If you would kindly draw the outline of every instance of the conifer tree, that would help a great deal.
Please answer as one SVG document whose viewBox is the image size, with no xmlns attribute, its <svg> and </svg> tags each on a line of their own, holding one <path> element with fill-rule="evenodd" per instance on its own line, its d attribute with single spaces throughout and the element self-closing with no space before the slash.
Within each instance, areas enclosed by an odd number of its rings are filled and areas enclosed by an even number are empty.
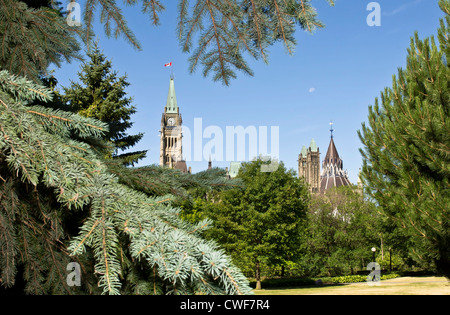
<svg viewBox="0 0 450 315">
<path fill-rule="evenodd" d="M 261 59 L 268 63 L 269 47 L 278 42 L 282 42 L 288 53 L 293 55 L 296 44 L 295 35 L 296 27 L 311 33 L 325 25 L 317 18 L 317 11 L 312 5 L 310 0 L 178 0 L 178 16 L 174 24 L 177 28 L 177 35 L 182 51 L 191 54 L 189 60 L 189 70 L 192 74 L 201 65 L 205 77 L 211 74 L 214 81 L 219 81 L 226 85 L 230 84 L 232 79 L 236 78 L 236 71 L 241 71 L 246 74 L 254 75 L 245 58 Z M 98 11 L 107 36 L 122 37 L 137 49 L 142 49 L 141 45 L 128 25 L 118 4 L 114 1 L 86 0 L 82 9 L 83 17 L 82 27 L 69 27 L 61 15 L 58 1 L 32 0 L 23 1 L 13 0 L 5 0 L 0 7 L 0 20 L 5 21 L 0 28 L 0 37 L 7 47 L 14 47 L 14 50 L 3 50 L 0 60 L 0 67 L 14 73 L 20 73 L 34 80 L 38 78 L 39 70 L 46 69 L 50 62 L 59 66 L 62 60 L 70 61 L 74 58 L 80 58 L 77 38 L 81 38 L 88 48 L 94 35 L 93 27 Z M 143 13 L 149 15 L 153 25 L 158 25 L 160 21 L 159 15 L 166 9 L 160 0 L 147 0 L 137 1 L 123 0 L 124 5 L 140 5 Z M 334 0 L 326 0 L 330 5 L 334 5 Z M 194 39 L 198 39 L 197 43 L 193 45 Z"/>
<path fill-rule="evenodd" d="M 31 6 L 29 7 L 26 2 L 14 0 L 4 0 L 0 5 L 0 38 L 2 45 L 2 50 L 0 56 L 0 69 L 7 70 L 11 73 L 25 76 L 34 81 L 39 83 L 39 76 L 47 69 L 50 64 L 60 66 L 64 61 L 69 62 L 75 59 L 80 59 L 79 51 L 80 47 L 75 34 L 81 33 L 81 29 L 76 29 L 68 26 L 58 7 L 59 2 L 49 3 L 49 1 L 28 1 Z"/>
<path fill-rule="evenodd" d="M 112 62 L 106 58 L 96 43 L 88 53 L 89 60 L 83 63 L 81 70 L 78 74 L 80 83 L 72 81 L 70 87 L 64 88 L 64 100 L 72 111 L 76 112 L 83 116 L 95 118 L 108 124 L 109 131 L 105 134 L 104 138 L 108 141 L 112 142 L 114 148 L 113 157 L 122 160 L 125 165 L 133 165 L 146 156 L 146 151 L 133 152 L 129 153 L 119 153 L 132 147 L 143 138 L 143 133 L 132 135 L 127 134 L 127 130 L 132 127 L 131 116 L 136 112 L 136 108 L 132 103 L 132 97 L 127 97 L 125 89 L 129 85 L 126 76 L 118 77 L 117 72 L 112 70 Z"/>
<path fill-rule="evenodd" d="M 408 53 L 406 69 L 399 69 L 398 75 L 393 77 L 392 87 L 384 90 L 381 94 L 381 101 L 377 98 L 374 106 L 370 106 L 368 126 L 364 123 L 359 135 L 364 146 L 361 152 L 364 159 L 363 178 L 367 186 L 367 191 L 379 204 L 387 215 L 397 223 L 399 228 L 405 229 L 410 237 L 412 242 L 410 253 L 418 261 L 422 263 L 433 262 L 438 271 L 450 278 L 450 216 L 449 211 L 450 197 L 450 69 L 448 62 L 450 55 L 450 0 L 440 0 L 439 4 L 446 16 L 441 21 L 436 43 L 434 36 L 420 41 L 417 32 L 412 39 Z"/>
<path fill-rule="evenodd" d="M 101 7 L 101 18 L 107 35 L 125 35 L 135 46 L 139 47 L 115 3 L 110 1 L 87 0 L 83 11 L 86 28 L 69 28 L 55 1 L 30 1 L 4 0 L 0 7 L 2 51 L 0 60 L 0 114 L 0 287 L 12 287 L 18 278 L 24 278 L 25 292 L 37 294 L 82 292 L 112 294 L 125 293 L 153 294 L 164 293 L 212 293 L 245 294 L 250 293 L 247 280 L 215 243 L 202 239 L 202 233 L 211 223 L 207 220 L 194 224 L 180 220 L 178 209 L 172 205 L 173 195 L 155 196 L 166 192 L 182 191 L 184 185 L 206 185 L 208 181 L 222 185 L 214 176 L 184 178 L 185 183 L 165 186 L 158 192 L 149 188 L 155 182 L 161 184 L 174 173 L 162 172 L 159 182 L 154 180 L 155 175 L 151 168 L 136 174 L 134 170 L 125 171 L 111 161 L 105 162 L 91 143 L 96 140 L 100 143 L 109 130 L 106 124 L 94 119 L 40 104 L 52 101 L 51 92 L 36 83 L 51 63 L 56 64 L 78 58 L 79 47 L 75 34 L 81 35 L 87 44 L 91 41 L 93 20 L 96 7 Z M 293 1 L 255 0 L 244 2 L 234 2 L 229 11 L 222 1 L 198 1 L 193 11 L 193 19 L 188 18 L 188 1 L 180 1 L 180 31 L 179 36 L 188 44 L 195 33 L 203 30 L 202 24 L 207 24 L 214 37 L 203 37 L 204 43 L 216 44 L 217 48 L 204 55 L 196 54 L 207 71 L 210 66 L 218 79 L 227 84 L 236 69 L 250 73 L 241 56 L 247 51 L 256 58 L 272 44 L 280 39 L 292 51 L 293 22 L 309 30 L 320 26 L 309 0 Z M 75 261 L 82 266 L 82 287 L 70 287 L 66 281 L 67 263 Z M 142 1 L 144 12 L 150 13 L 156 25 L 158 21 L 158 14 L 163 8 L 159 1 Z M 109 164 L 117 166 L 117 176 Z M 140 183 L 137 177 L 148 176 Z M 138 1 L 124 1 L 135 5 Z"/>
<path fill-rule="evenodd" d="M 249 294 L 250 290 L 247 280 L 218 246 L 213 242 L 204 240 L 200 235 L 211 223 L 206 220 L 193 225 L 179 219 L 179 210 L 171 206 L 172 196 L 152 197 L 120 183 L 92 147 L 81 140 L 73 140 L 73 134 L 77 139 L 100 138 L 108 129 L 105 123 L 78 115 L 33 104 L 34 98 L 43 101 L 52 99 L 50 91 L 23 78 L 11 75 L 6 71 L 0 71 L 0 264 L 1 286 L 13 287 L 19 269 L 26 284 L 25 289 L 27 293 L 39 294 L 83 292 L 87 293 L 124 294 Z M 81 287 L 70 287 L 66 280 L 68 262 L 77 262 L 82 266 Z"/>
<path fill-rule="evenodd" d="M 269 55 L 268 48 L 278 42 L 282 42 L 288 53 L 293 55 L 296 44 L 294 35 L 297 26 L 311 33 L 325 25 L 317 19 L 317 11 L 312 5 L 310 0 L 197 0 L 193 1 L 185 0 L 178 0 L 177 36 L 183 52 L 189 53 L 189 72 L 194 72 L 201 64 L 205 78 L 211 73 L 213 81 L 219 81 L 228 86 L 236 76 L 236 71 L 241 71 L 246 74 L 253 75 L 252 71 L 244 57 L 245 56 L 256 59 L 263 59 L 267 64 Z M 112 1 L 87 0 L 83 8 L 85 29 L 82 36 L 86 43 L 92 35 L 95 15 L 100 11 L 101 20 L 107 35 L 117 37 L 121 36 L 137 49 L 141 49 L 141 45 L 128 25 L 118 4 Z M 153 25 L 159 25 L 160 21 L 159 15 L 165 10 L 162 0 L 149 0 L 135 1 L 123 0 L 128 5 L 140 5 L 143 13 L 149 15 Z M 330 5 L 334 5 L 334 0 L 326 0 Z M 199 41 L 193 45 L 194 39 Z"/>
</svg>

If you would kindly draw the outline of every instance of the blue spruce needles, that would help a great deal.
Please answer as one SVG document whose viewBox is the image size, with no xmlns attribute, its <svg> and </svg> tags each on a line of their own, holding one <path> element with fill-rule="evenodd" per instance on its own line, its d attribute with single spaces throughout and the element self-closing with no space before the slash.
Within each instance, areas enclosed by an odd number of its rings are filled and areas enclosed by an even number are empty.
<svg viewBox="0 0 450 315">
<path fill-rule="evenodd" d="M 71 113 L 33 105 L 33 100 L 51 100 L 52 96 L 50 91 L 23 78 L 14 76 L 5 71 L 0 71 L 0 276 L 2 286 L 10 287 L 14 285 L 19 267 L 23 269 L 23 277 L 26 283 L 25 292 L 37 294 L 97 293 L 108 294 L 250 294 L 251 290 L 246 279 L 219 247 L 214 243 L 203 239 L 200 234 L 212 223 L 206 220 L 197 224 L 188 223 L 179 218 L 179 211 L 171 206 L 172 196 L 152 197 L 119 182 L 116 176 L 110 173 L 101 156 L 86 139 L 97 139 L 108 129 L 104 123 Z M 81 287 L 69 287 L 66 282 L 66 266 L 72 260 L 82 265 Z"/>
</svg>

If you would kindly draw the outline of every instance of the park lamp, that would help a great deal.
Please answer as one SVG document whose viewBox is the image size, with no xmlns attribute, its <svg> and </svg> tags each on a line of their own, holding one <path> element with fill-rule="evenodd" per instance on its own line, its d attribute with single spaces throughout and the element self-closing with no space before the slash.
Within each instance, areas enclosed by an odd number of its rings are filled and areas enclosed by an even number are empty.
<svg viewBox="0 0 450 315">
<path fill-rule="evenodd" d="M 373 253 L 373 262 L 375 262 L 375 256 L 376 248 L 374 247 L 372 247 L 371 250 Z"/>
</svg>

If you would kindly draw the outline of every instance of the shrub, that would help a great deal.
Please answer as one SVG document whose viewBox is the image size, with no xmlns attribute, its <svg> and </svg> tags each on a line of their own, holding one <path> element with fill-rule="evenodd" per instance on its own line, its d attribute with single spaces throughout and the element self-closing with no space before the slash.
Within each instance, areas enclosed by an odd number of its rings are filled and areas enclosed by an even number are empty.
<svg viewBox="0 0 450 315">
<path fill-rule="evenodd" d="M 349 275 L 347 276 L 343 276 L 333 277 L 328 280 L 323 282 L 335 284 L 354 283 L 363 282 L 367 281 L 367 275 Z M 386 280 L 395 278 L 400 277 L 400 275 L 395 273 L 390 273 L 392 274 L 382 274 L 381 276 L 381 280 Z"/>
</svg>

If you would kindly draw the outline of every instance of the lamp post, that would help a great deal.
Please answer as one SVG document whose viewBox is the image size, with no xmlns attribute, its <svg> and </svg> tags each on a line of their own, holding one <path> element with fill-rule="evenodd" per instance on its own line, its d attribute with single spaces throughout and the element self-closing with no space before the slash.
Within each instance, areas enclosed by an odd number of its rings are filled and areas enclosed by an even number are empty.
<svg viewBox="0 0 450 315">
<path fill-rule="evenodd" d="M 371 250 L 373 254 L 373 262 L 375 262 L 375 256 L 376 248 L 374 247 L 372 247 Z"/>
</svg>

